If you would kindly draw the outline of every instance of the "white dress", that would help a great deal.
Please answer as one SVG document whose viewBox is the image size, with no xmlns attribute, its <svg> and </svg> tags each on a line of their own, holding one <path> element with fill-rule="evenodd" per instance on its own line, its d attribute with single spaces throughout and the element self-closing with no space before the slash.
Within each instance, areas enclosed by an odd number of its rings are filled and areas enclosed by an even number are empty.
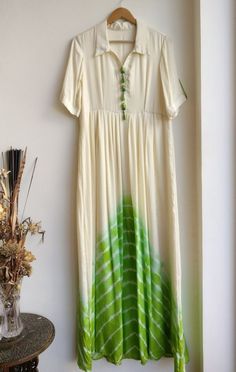
<svg viewBox="0 0 236 372">
<path fill-rule="evenodd" d="M 175 372 L 183 372 L 189 357 L 183 330 L 181 299 L 181 269 L 174 150 L 172 131 L 172 120 L 177 116 L 179 108 L 186 98 L 184 91 L 177 74 L 172 42 L 167 36 L 149 27 L 138 18 L 136 26 L 121 19 L 108 26 L 105 20 L 73 38 L 60 98 L 70 113 L 78 118 L 79 131 L 78 146 L 77 218 L 77 241 L 79 281 L 78 286 L 77 335 L 78 366 L 86 371 L 92 370 L 92 360 L 104 357 L 113 364 L 120 364 L 123 358 L 139 359 L 143 365 L 149 359 L 158 359 L 164 356 L 174 358 Z M 134 43 L 123 42 L 133 36 Z M 109 41 L 116 36 L 119 42 Z"/>
</svg>

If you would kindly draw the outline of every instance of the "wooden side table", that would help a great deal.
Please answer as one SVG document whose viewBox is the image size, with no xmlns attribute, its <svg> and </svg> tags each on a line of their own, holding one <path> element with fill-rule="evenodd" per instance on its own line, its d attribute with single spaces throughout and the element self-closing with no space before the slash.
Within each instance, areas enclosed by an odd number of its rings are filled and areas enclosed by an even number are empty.
<svg viewBox="0 0 236 372">
<path fill-rule="evenodd" d="M 24 328 L 21 334 L 13 340 L 2 339 L 0 342 L 0 372 L 38 372 L 38 357 L 52 342 L 55 336 L 55 329 L 53 323 L 46 318 L 39 315 L 26 313 L 22 313 L 21 316 Z"/>
</svg>

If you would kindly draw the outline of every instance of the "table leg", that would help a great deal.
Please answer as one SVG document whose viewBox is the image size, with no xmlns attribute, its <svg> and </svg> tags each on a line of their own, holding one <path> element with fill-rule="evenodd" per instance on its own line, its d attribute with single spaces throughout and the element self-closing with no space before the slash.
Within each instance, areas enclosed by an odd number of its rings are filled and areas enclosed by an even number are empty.
<svg viewBox="0 0 236 372">
<path fill-rule="evenodd" d="M 10 372 L 39 372 L 38 368 L 37 368 L 39 360 L 38 357 L 35 358 L 25 363 L 15 366 L 9 368 L 9 371 Z M 7 372 L 8 370 L 6 371 Z"/>
</svg>

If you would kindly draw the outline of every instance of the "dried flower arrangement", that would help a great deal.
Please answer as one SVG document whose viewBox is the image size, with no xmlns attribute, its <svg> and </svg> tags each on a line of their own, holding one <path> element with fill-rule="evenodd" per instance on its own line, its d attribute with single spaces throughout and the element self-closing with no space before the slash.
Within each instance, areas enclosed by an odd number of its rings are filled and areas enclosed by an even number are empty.
<svg viewBox="0 0 236 372">
<path fill-rule="evenodd" d="M 27 149 L 21 150 L 9 149 L 3 156 L 3 168 L 0 169 L 0 283 L 16 284 L 17 282 L 25 276 L 30 276 L 32 271 L 32 263 L 35 259 L 35 256 L 25 247 L 27 235 L 31 235 L 40 234 L 43 241 L 45 231 L 42 230 L 40 222 L 35 222 L 29 217 L 22 219 L 29 194 L 37 161 L 37 157 L 35 160 L 31 178 L 27 194 L 21 221 L 19 218 L 18 213 L 18 205 L 21 181 L 26 161 L 26 155 Z"/>
</svg>

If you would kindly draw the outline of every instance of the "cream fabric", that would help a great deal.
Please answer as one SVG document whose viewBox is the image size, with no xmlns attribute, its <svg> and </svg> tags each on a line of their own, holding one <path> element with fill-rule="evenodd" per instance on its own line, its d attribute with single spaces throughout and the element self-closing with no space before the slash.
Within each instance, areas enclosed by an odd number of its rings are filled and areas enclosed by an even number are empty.
<svg viewBox="0 0 236 372">
<path fill-rule="evenodd" d="M 120 105 L 120 68 L 122 64 L 116 54 L 127 54 L 127 44 L 123 42 L 111 45 L 108 38 L 108 29 L 125 32 L 136 27 L 127 21 L 119 20 L 108 26 L 105 20 L 73 38 L 65 76 L 60 96 L 60 100 L 73 115 L 79 117 L 80 135 L 78 147 L 79 153 L 77 206 L 78 220 L 78 238 L 79 264 L 84 275 L 82 276 L 84 284 L 82 290 L 85 296 L 91 285 L 92 268 L 91 264 L 94 252 L 96 234 L 106 228 L 107 216 L 115 208 L 117 200 L 123 192 L 132 189 L 139 207 L 143 212 L 149 206 L 146 218 L 156 244 L 159 250 L 161 236 L 168 226 L 167 220 L 162 217 L 166 215 L 167 206 L 170 205 L 173 216 L 172 230 L 168 234 L 173 240 L 171 254 L 179 256 L 179 244 L 175 176 L 174 155 L 171 120 L 177 116 L 179 108 L 186 98 L 179 82 L 171 39 L 159 32 L 150 28 L 141 20 L 137 18 L 137 32 L 134 46 L 124 63 L 128 77 L 127 103 L 128 119 L 123 123 Z M 179 260 L 172 267 L 177 271 L 175 277 L 179 279 Z M 145 174 L 140 172 L 142 166 Z M 148 185 L 140 187 L 144 182 Z"/>
<path fill-rule="evenodd" d="M 96 26 L 78 35 L 73 39 L 65 78 L 60 98 L 70 112 L 78 117 L 82 108 L 85 117 L 89 112 L 101 110 L 107 112 L 120 113 L 120 98 L 119 74 L 120 61 L 124 60 L 123 55 L 127 55 L 130 45 L 124 42 L 116 43 L 109 43 L 108 32 L 110 30 L 126 33 L 136 27 L 127 21 L 119 20 L 107 27 L 106 20 Z M 125 65 L 129 78 L 128 105 L 129 116 L 139 113 L 150 113 L 172 119 L 177 115 L 179 106 L 183 103 L 185 97 L 178 80 L 172 42 L 168 37 L 146 26 L 143 21 L 137 19 L 137 34 L 135 44 L 128 58 L 126 57 Z M 118 59 L 117 55 L 122 57 Z M 83 100 L 81 96 L 83 91 Z"/>
<path fill-rule="evenodd" d="M 170 277 L 178 309 L 181 314 L 181 277 L 179 231 L 172 120 L 178 115 L 179 109 L 186 98 L 178 78 L 172 41 L 169 37 L 149 27 L 141 20 L 137 18 L 137 27 L 121 19 L 108 26 L 105 20 L 91 28 L 77 35 L 72 40 L 68 62 L 60 97 L 61 101 L 73 116 L 78 117 L 79 132 L 78 149 L 77 218 L 78 261 L 79 273 L 79 294 L 84 304 L 89 304 L 93 280 L 95 255 L 97 237 L 106 232 L 109 225 L 109 218 L 114 215 L 118 204 L 123 195 L 130 195 L 136 209 L 141 217 L 148 232 L 152 248 L 152 255 L 161 259 Z M 127 118 L 123 121 L 121 106 L 120 67 L 124 66 L 127 85 L 125 96 Z M 132 36 L 136 37 L 133 43 L 124 42 Z M 111 37 L 122 40 L 112 42 Z"/>
</svg>

